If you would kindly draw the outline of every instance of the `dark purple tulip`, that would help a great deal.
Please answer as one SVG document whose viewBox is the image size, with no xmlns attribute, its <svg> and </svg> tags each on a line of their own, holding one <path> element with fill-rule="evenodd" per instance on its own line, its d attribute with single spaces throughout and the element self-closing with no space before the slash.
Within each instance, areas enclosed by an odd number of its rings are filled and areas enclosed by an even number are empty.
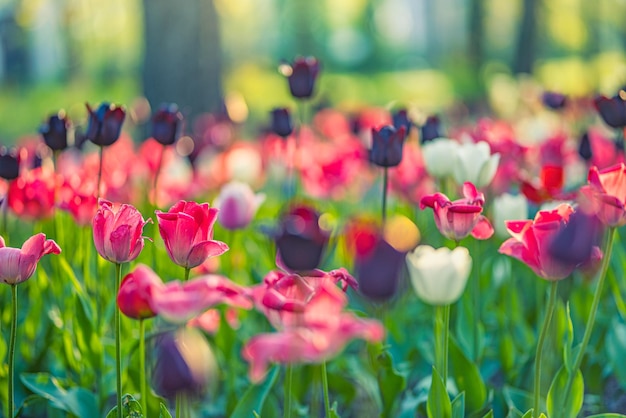
<svg viewBox="0 0 626 418">
<path fill-rule="evenodd" d="M 420 143 L 423 144 L 430 141 L 443 136 L 442 132 L 441 134 L 440 119 L 436 116 L 429 116 L 426 121 L 421 127 Z"/>
<path fill-rule="evenodd" d="M 594 248 L 600 244 L 602 233 L 602 225 L 598 218 L 594 215 L 588 214 L 581 210 L 578 210 L 570 216 L 569 221 L 561 231 L 550 244 L 549 249 L 550 255 L 554 258 L 566 264 L 572 264 L 579 265 L 585 263 L 590 260 L 593 254 Z"/>
<path fill-rule="evenodd" d="M 152 119 L 152 137 L 158 142 L 163 145 L 171 145 L 175 142 L 179 135 L 180 129 L 182 126 L 183 117 L 176 104 L 166 104 L 161 107 L 154 115 Z"/>
<path fill-rule="evenodd" d="M 290 90 L 293 97 L 298 98 L 309 98 L 312 96 L 317 76 L 319 72 L 319 61 L 313 57 L 297 57 L 291 66 L 291 71 L 288 75 L 288 81 Z"/>
<path fill-rule="evenodd" d="M 397 131 L 401 127 L 405 127 L 405 135 L 409 135 L 410 130 L 412 126 L 412 123 L 408 117 L 407 109 L 400 109 L 392 115 L 393 125 Z"/>
<path fill-rule="evenodd" d="M 391 126 L 385 126 L 379 129 L 372 129 L 372 146 L 369 152 L 369 161 L 381 167 L 393 167 L 399 165 L 402 159 L 403 153 L 403 144 L 406 137 L 404 125 L 398 129 Z"/>
<path fill-rule="evenodd" d="M 590 161 L 592 157 L 592 150 L 588 132 L 585 132 L 582 136 L 579 145 L 578 149 L 578 153 L 582 159 L 586 161 Z"/>
<path fill-rule="evenodd" d="M 284 138 L 285 138 L 292 134 L 293 130 L 293 125 L 291 115 L 287 108 L 276 108 L 271 111 L 272 121 L 272 131 L 276 134 Z"/>
<path fill-rule="evenodd" d="M 48 121 L 41 126 L 39 130 L 43 137 L 44 141 L 49 148 L 54 151 L 60 151 L 67 148 L 67 132 L 69 124 L 69 120 L 63 112 L 58 113 L 49 117 Z"/>
<path fill-rule="evenodd" d="M 10 154 L 6 149 L 0 147 L 0 177 L 6 180 L 12 180 L 16 179 L 19 175 L 19 162 L 18 158 L 14 155 Z"/>
<path fill-rule="evenodd" d="M 121 129 L 125 118 L 125 111 L 122 107 L 104 102 L 99 107 L 95 113 L 87 103 L 86 105 L 89 115 L 88 127 L 85 135 L 91 142 L 99 146 L 107 146 L 111 145 L 118 140 L 121 133 Z"/>
<path fill-rule="evenodd" d="M 545 106 L 551 109 L 555 110 L 559 110 L 565 107 L 567 103 L 567 96 L 556 92 L 549 92 L 547 91 L 542 94 L 542 101 Z"/>
<path fill-rule="evenodd" d="M 359 292 L 369 299 L 380 302 L 386 301 L 391 298 L 396 294 L 402 269 L 404 265 L 406 253 L 400 252 L 395 249 L 380 236 L 373 248 L 368 254 L 356 258 L 355 263 L 355 276 L 359 284 Z"/>
<path fill-rule="evenodd" d="M 303 272 L 313 270 L 319 266 L 323 252 L 329 240 L 329 235 L 328 231 L 322 229 L 319 224 L 320 214 L 309 206 L 299 205 L 291 208 L 280 220 L 279 229 L 276 234 L 275 239 L 277 250 L 284 265 L 291 270 L 298 272 Z"/>
<path fill-rule="evenodd" d="M 608 98 L 604 96 L 599 96 L 594 99 L 594 104 L 598 112 L 606 124 L 613 128 L 622 128 L 626 127 L 626 103 L 622 97 L 625 92 L 620 90 L 620 93 L 611 98 Z"/>
</svg>

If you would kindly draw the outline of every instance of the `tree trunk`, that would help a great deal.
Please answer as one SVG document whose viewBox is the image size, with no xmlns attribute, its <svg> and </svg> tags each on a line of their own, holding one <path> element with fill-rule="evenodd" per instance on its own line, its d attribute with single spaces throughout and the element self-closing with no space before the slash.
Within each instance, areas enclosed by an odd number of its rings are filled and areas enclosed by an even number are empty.
<svg viewBox="0 0 626 418">
<path fill-rule="evenodd" d="M 532 73 L 536 57 L 538 5 L 538 0 L 523 0 L 523 13 L 518 34 L 516 53 L 514 59 L 513 69 L 515 73 Z"/>
<path fill-rule="evenodd" d="M 220 110 L 222 102 L 221 53 L 217 11 L 212 0 L 187 0 L 183 3 L 167 0 L 143 0 L 144 20 L 145 52 L 143 70 L 143 91 L 153 109 L 163 103 L 176 102 L 187 119 L 192 121 L 194 117 L 202 113 Z"/>
</svg>

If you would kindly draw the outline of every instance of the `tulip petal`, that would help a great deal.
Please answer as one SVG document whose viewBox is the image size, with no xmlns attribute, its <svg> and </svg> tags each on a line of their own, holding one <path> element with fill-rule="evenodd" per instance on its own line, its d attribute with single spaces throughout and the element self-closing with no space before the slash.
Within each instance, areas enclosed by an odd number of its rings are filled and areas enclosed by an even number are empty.
<svg viewBox="0 0 626 418">
<path fill-rule="evenodd" d="M 478 221 L 473 229 L 472 228 L 471 235 L 475 238 L 481 240 L 489 239 L 494 233 L 493 227 L 487 218 L 481 215 Z"/>
<path fill-rule="evenodd" d="M 191 250 L 185 264 L 187 268 L 191 268 L 196 267 L 204 262 L 207 258 L 220 255 L 229 250 L 228 245 L 220 241 L 215 241 L 211 240 L 198 243 Z"/>
<path fill-rule="evenodd" d="M 120 226 L 111 233 L 109 242 L 105 243 L 105 248 L 107 248 L 107 253 L 113 258 L 108 260 L 117 263 L 123 263 L 128 261 L 131 244 L 130 240 L 131 234 L 131 225 L 125 224 Z"/>
</svg>

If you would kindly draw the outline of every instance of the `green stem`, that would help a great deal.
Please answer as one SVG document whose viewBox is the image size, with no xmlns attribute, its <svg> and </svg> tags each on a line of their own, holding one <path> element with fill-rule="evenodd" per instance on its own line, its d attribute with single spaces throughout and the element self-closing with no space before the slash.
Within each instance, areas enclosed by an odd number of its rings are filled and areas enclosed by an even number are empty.
<svg viewBox="0 0 626 418">
<path fill-rule="evenodd" d="M 100 189 L 102 176 L 103 164 L 103 151 L 104 147 L 103 146 L 99 146 L 99 158 L 100 162 L 99 167 L 97 184 L 96 197 L 100 199 Z"/>
<path fill-rule="evenodd" d="M 286 373 L 285 385 L 284 392 L 284 412 L 283 416 L 286 418 L 291 418 L 292 386 L 292 380 L 293 368 L 292 364 L 287 364 L 285 373 Z"/>
<path fill-rule="evenodd" d="M 183 397 L 182 393 L 177 393 L 176 396 L 175 416 L 175 418 L 181 418 L 182 416 L 181 410 L 182 410 Z"/>
<path fill-rule="evenodd" d="M 581 344 L 572 369 L 568 375 L 568 379 L 563 393 L 567 394 L 562 399 L 562 406 L 566 405 L 571 389 L 573 382 L 578 370 L 580 369 L 585 352 L 591 336 L 604 284 L 606 278 L 616 234 L 617 230 L 616 227 L 610 227 L 607 233 L 605 249 L 599 276 L 598 284 L 595 292 L 594 297 Z M 563 410 L 563 407 L 558 410 Z"/>
<path fill-rule="evenodd" d="M 388 167 L 384 167 L 383 172 L 383 180 L 382 201 L 382 224 L 384 225 L 386 220 L 387 204 L 388 179 Z"/>
<path fill-rule="evenodd" d="M 166 147 L 167 146 L 163 145 L 160 154 L 154 178 L 152 190 L 152 201 L 154 208 L 158 208 L 157 199 L 158 195 L 157 191 L 158 181 L 162 168 L 163 161 Z"/>
<path fill-rule="evenodd" d="M 145 338 L 145 322 L 143 318 L 139 320 L 139 336 L 140 374 L 140 383 L 141 405 L 144 416 L 148 416 L 147 405 L 147 395 L 146 372 L 145 363 L 146 359 Z"/>
<path fill-rule="evenodd" d="M 184 282 L 188 281 L 190 274 L 190 268 L 186 267 L 183 269 L 185 269 L 184 278 Z"/>
<path fill-rule="evenodd" d="M 14 366 L 15 348 L 17 328 L 17 284 L 11 284 L 12 305 L 11 326 L 9 348 L 9 355 L 8 362 L 9 360 L 8 391 L 8 399 L 9 407 L 8 412 L 10 418 L 14 418 Z"/>
<path fill-rule="evenodd" d="M 122 380 L 121 353 L 121 340 L 120 342 L 121 326 L 120 313 L 118 308 L 116 305 L 114 318 L 115 326 L 115 336 L 116 358 L 116 381 L 117 403 L 117 411 L 121 416 L 122 406 Z M 121 281 L 122 268 L 120 263 L 115 263 L 116 273 L 116 285 L 115 298 L 119 292 Z"/>
<path fill-rule="evenodd" d="M 540 395 L 541 373 L 541 364 L 544 344 L 553 314 L 556 303 L 558 281 L 552 281 L 551 283 L 550 294 L 545 317 L 541 331 L 538 339 L 536 351 L 534 377 L 534 406 L 533 410 L 534 417 L 539 417 L 540 413 Z"/>
<path fill-rule="evenodd" d="M 325 410 L 325 416 L 326 418 L 330 417 L 330 402 L 329 397 L 328 380 L 325 360 L 321 365 L 322 384 L 323 390 Z"/>
<path fill-rule="evenodd" d="M 443 307 L 443 367 L 442 374 L 444 387 L 447 387 L 448 365 L 448 358 L 449 336 L 450 308 L 450 304 L 448 304 Z"/>
</svg>

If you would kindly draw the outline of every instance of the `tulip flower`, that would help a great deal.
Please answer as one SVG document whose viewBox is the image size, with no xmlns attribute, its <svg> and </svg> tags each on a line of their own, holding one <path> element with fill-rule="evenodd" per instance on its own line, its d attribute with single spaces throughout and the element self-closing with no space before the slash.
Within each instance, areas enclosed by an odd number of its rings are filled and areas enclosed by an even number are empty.
<svg viewBox="0 0 626 418">
<path fill-rule="evenodd" d="M 298 57 L 294 60 L 293 64 L 285 66 L 283 72 L 288 78 L 288 80 L 290 91 L 293 97 L 299 99 L 304 99 L 309 98 L 312 96 L 315 83 L 319 70 L 319 61 L 313 57 Z"/>
<path fill-rule="evenodd" d="M 99 208 L 93 219 L 93 234 L 94 244 L 101 257 L 113 263 L 120 264 L 132 261 L 137 258 L 144 246 L 143 228 L 151 219 L 145 221 L 137 209 L 131 205 L 123 204 L 116 211 L 112 203 L 103 199 L 99 199 Z"/>
<path fill-rule="evenodd" d="M 604 96 L 599 96 L 594 99 L 594 104 L 599 114 L 606 124 L 613 128 L 618 129 L 626 127 L 626 102 L 623 97 L 626 96 L 626 92 L 624 90 L 620 90 L 620 92 L 611 98 L 608 98 Z"/>
<path fill-rule="evenodd" d="M 161 106 L 152 119 L 152 136 L 156 141 L 165 146 L 174 144 L 179 134 L 183 119 L 182 113 L 178 111 L 178 106 L 175 104 L 166 104 Z"/>
<path fill-rule="evenodd" d="M 594 166 L 589 170 L 588 179 L 588 185 L 581 187 L 580 192 L 587 198 L 592 210 L 605 225 L 609 227 L 619 227 L 626 224 L 626 165 L 621 163 L 601 170 Z"/>
<path fill-rule="evenodd" d="M 130 318 L 137 319 L 145 319 L 157 316 L 151 305 L 152 295 L 156 292 L 160 291 L 164 285 L 162 281 L 151 268 L 141 264 L 136 267 L 134 271 L 126 275 L 121 284 L 120 289 L 117 295 L 117 303 L 118 307 L 123 314 Z"/>
<path fill-rule="evenodd" d="M 563 109 L 566 105 L 568 101 L 567 96 L 563 94 L 555 92 L 547 91 L 543 93 L 541 98 L 544 105 L 549 108 L 554 110 L 558 110 Z"/>
<path fill-rule="evenodd" d="M 97 111 L 93 111 L 89 104 L 86 105 L 89 115 L 88 127 L 85 134 L 88 139 L 96 145 L 103 147 L 111 145 L 118 140 L 125 117 L 125 110 L 121 107 L 104 102 L 98 107 Z"/>
<path fill-rule="evenodd" d="M 580 157 L 584 160 L 588 162 L 593 158 L 593 152 L 591 143 L 588 132 L 585 132 L 582 136 L 579 143 L 578 149 L 578 153 Z"/>
<path fill-rule="evenodd" d="M 4 148 L 0 146 L 0 178 L 7 180 L 11 180 L 16 179 L 19 175 L 19 162 L 18 157 L 9 152 Z"/>
<path fill-rule="evenodd" d="M 440 193 L 424 196 L 420 202 L 420 210 L 428 207 L 432 208 L 434 213 L 436 226 L 445 237 L 457 241 L 461 240 L 470 234 L 475 238 L 481 240 L 490 238 L 493 234 L 494 230 L 487 218 L 481 215 L 484 203 L 484 195 L 478 191 L 472 183 L 466 182 L 463 186 L 463 191 L 464 199 L 451 201 L 444 195 Z"/>
<path fill-rule="evenodd" d="M 39 130 L 47 146 L 53 151 L 61 151 L 67 148 L 67 132 L 69 124 L 69 120 L 62 110 L 58 113 L 49 117 L 48 121 L 41 126 Z"/>
<path fill-rule="evenodd" d="M 174 263 L 188 270 L 201 264 L 209 257 L 221 255 L 228 250 L 228 246 L 223 242 L 212 240 L 213 234 L 213 227 L 218 215 L 218 209 L 210 208 L 208 203 L 199 204 L 195 202 L 188 202 L 181 200 L 172 206 L 168 212 L 156 211 L 160 233 L 165 243 L 167 252 Z"/>
<path fill-rule="evenodd" d="M 265 195 L 261 193 L 255 194 L 247 183 L 232 181 L 223 186 L 217 198 L 214 203 L 214 207 L 218 209 L 218 222 L 227 229 L 232 230 L 244 228 L 249 225 L 257 211 L 258 208 L 265 199 Z"/>
<path fill-rule="evenodd" d="M 393 125 L 396 130 L 398 130 L 402 127 L 406 128 L 405 129 L 405 135 L 408 136 L 410 132 L 412 125 L 413 125 L 411 121 L 408 116 L 408 113 L 406 109 L 400 109 L 392 115 Z"/>
<path fill-rule="evenodd" d="M 493 199 L 493 224 L 496 234 L 502 238 L 507 238 L 510 236 L 506 228 L 506 220 L 524 219 L 528 217 L 528 201 L 523 194 L 513 195 L 505 193 Z"/>
<path fill-rule="evenodd" d="M 435 116 L 428 116 L 424 124 L 420 128 L 420 143 L 423 144 L 433 141 L 437 138 L 443 137 L 443 134 L 441 132 L 440 121 L 439 117 Z"/>
<path fill-rule="evenodd" d="M 472 260 L 468 250 L 463 247 L 457 247 L 453 250 L 443 247 L 438 249 L 425 245 L 421 245 L 405 256 L 412 285 L 418 297 L 428 304 L 438 306 L 448 305 L 456 302 L 461 296 L 465 288 L 471 270 Z"/>
<path fill-rule="evenodd" d="M 483 141 L 475 143 L 467 142 L 459 145 L 456 149 L 456 157 L 452 164 L 454 177 L 457 183 L 461 184 L 466 181 L 475 184 L 477 188 L 482 188 L 490 184 L 496 173 L 500 157 L 499 153 L 491 154 L 489 144 Z"/>
<path fill-rule="evenodd" d="M 457 150 L 459 146 L 458 142 L 451 139 L 444 138 L 441 138 L 422 144 L 422 151 L 424 163 L 427 171 L 429 175 L 438 179 L 443 179 L 453 175 L 454 169 L 454 164 L 451 163 L 456 156 Z"/>
<path fill-rule="evenodd" d="M 271 124 L 272 130 L 275 134 L 285 138 L 292 134 L 293 130 L 293 124 L 289 110 L 286 108 L 276 108 L 271 111 L 272 120 Z"/>
<path fill-rule="evenodd" d="M 394 126 L 385 126 L 379 129 L 372 129 L 372 146 L 369 152 L 369 161 L 381 167 L 394 167 L 400 164 L 402 157 L 403 144 L 406 137 L 406 129 L 403 125 L 396 129 Z"/>
<path fill-rule="evenodd" d="M 42 167 L 39 167 L 34 169 L 23 172 L 19 178 L 9 184 L 8 195 L 8 205 L 15 214 L 22 219 L 31 220 L 38 220 L 51 217 L 54 213 L 55 179 L 54 173 Z"/>
</svg>

